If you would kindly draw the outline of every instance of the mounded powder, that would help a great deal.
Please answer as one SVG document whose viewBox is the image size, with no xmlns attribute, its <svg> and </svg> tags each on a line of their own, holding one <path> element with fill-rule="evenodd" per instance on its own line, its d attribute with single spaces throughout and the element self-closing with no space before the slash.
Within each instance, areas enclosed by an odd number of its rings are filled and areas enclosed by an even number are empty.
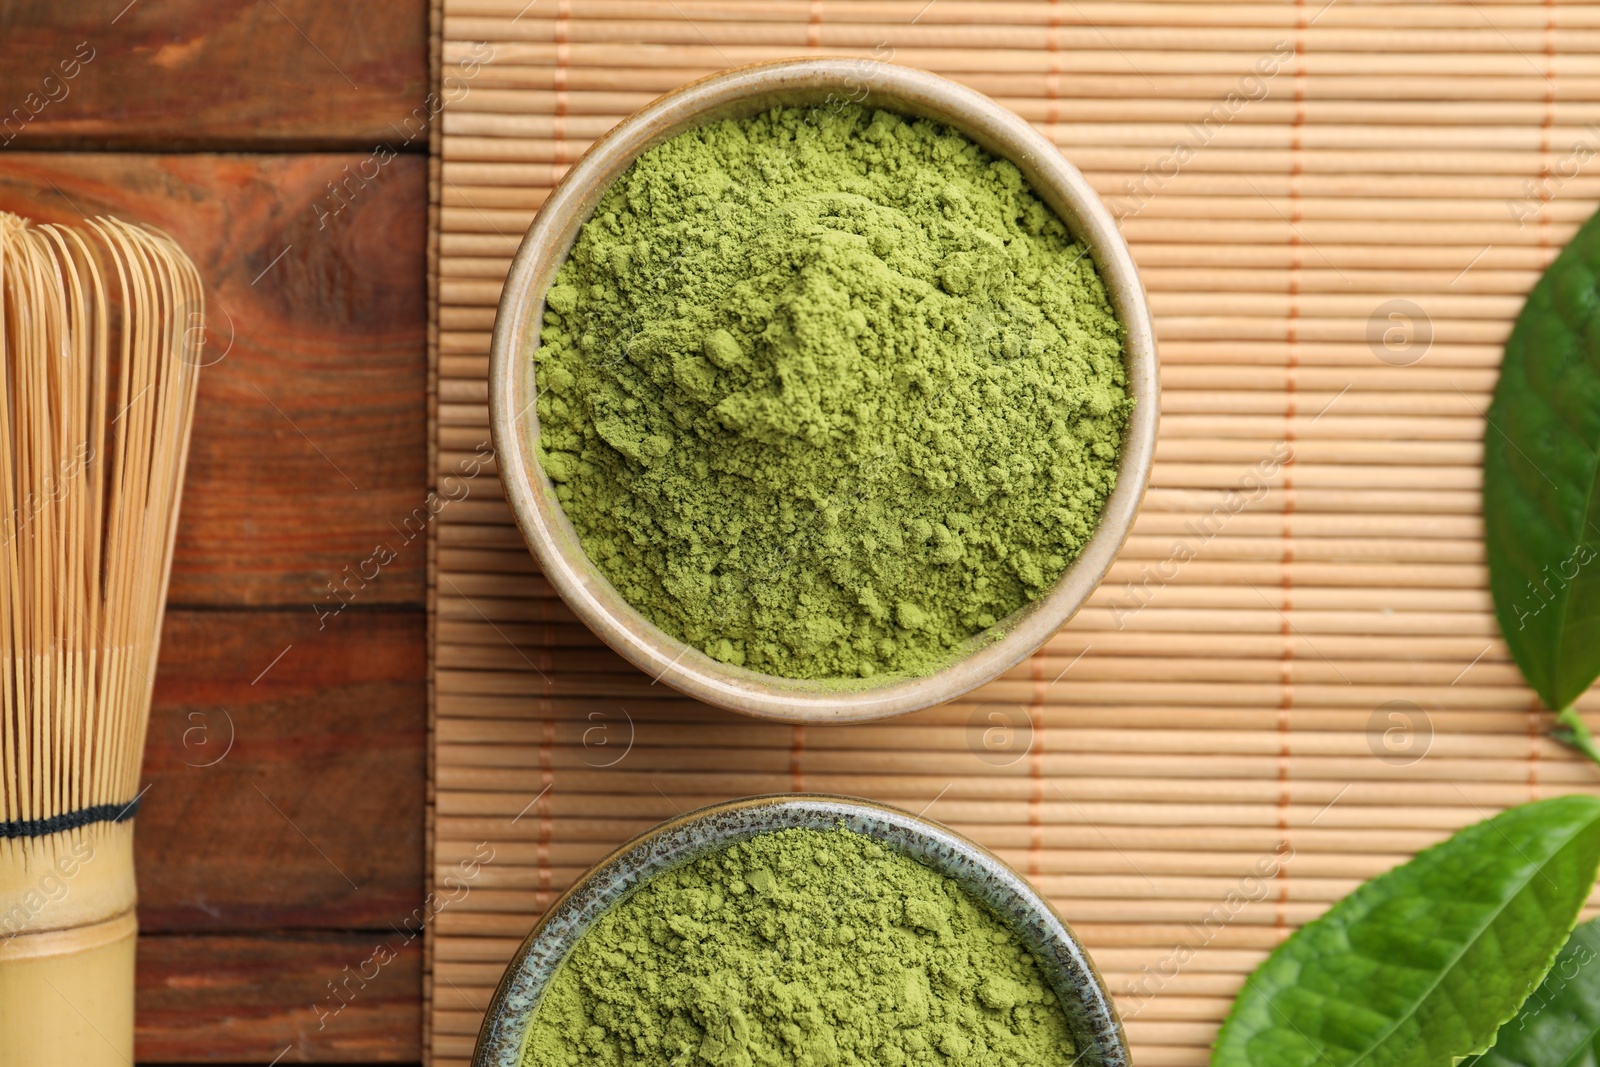
<svg viewBox="0 0 1600 1067">
<path fill-rule="evenodd" d="M 779 110 L 691 130 L 646 152 L 604 195 L 549 290 L 537 357 L 539 459 L 590 557 L 629 602 L 666 631 L 722 661 L 796 679 L 924 674 L 938 668 L 968 639 L 1044 593 L 1089 540 L 1113 484 L 1128 411 L 1120 327 L 1091 259 L 1012 166 L 940 124 L 847 105 Z"/>
<path fill-rule="evenodd" d="M 1002 922 L 950 879 L 853 831 L 796 829 L 767 833 L 652 878 L 602 916 L 580 939 L 543 994 L 523 1046 L 522 1067 L 896 1067 L 918 1063 L 1007 1067 L 1068 1067 L 1076 1057 L 1066 1018 L 1035 959 Z"/>
</svg>

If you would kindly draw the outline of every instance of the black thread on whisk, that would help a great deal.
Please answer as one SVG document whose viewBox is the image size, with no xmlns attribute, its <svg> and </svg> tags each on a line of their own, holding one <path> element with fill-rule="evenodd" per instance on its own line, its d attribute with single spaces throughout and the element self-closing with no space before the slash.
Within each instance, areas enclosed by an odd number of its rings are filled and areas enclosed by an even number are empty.
<svg viewBox="0 0 1600 1067">
<path fill-rule="evenodd" d="M 142 797 L 138 797 L 125 805 L 109 804 L 97 805 L 71 812 L 42 819 L 17 821 L 0 823 L 0 839 L 15 839 L 41 837 L 101 822 L 121 823 L 132 819 L 137 813 Z"/>
</svg>

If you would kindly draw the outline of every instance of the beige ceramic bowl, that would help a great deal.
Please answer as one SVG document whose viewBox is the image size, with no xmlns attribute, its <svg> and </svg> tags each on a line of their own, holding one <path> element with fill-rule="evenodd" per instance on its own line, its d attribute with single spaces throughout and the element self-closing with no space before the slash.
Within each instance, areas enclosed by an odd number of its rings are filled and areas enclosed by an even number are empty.
<svg viewBox="0 0 1600 1067">
<path fill-rule="evenodd" d="M 524 536 L 558 595 L 597 635 L 652 678 L 709 703 L 759 717 L 798 722 L 839 723 L 883 718 L 942 703 L 993 679 L 1031 654 L 1080 608 L 1103 577 L 1128 533 L 1147 483 L 1158 426 L 1158 374 L 1153 328 L 1137 269 L 1109 213 L 1080 173 L 1028 123 L 984 95 L 927 72 L 862 59 L 794 59 L 729 70 L 674 91 L 632 115 L 595 143 L 552 192 L 516 252 L 501 299 L 492 341 L 489 381 L 490 421 L 503 487 Z M 1019 167 L 1033 189 L 1087 245 L 1126 332 L 1125 358 L 1129 391 L 1135 403 L 1120 457 L 1117 487 L 1106 504 L 1096 534 L 1048 593 L 978 636 L 944 668 L 925 677 L 861 681 L 785 679 L 723 664 L 667 634 L 631 607 L 587 557 L 534 455 L 538 433 L 533 359 L 548 286 L 605 190 L 646 150 L 689 128 L 723 119 L 747 117 L 779 105 L 829 105 L 842 100 L 938 120 Z"/>
</svg>

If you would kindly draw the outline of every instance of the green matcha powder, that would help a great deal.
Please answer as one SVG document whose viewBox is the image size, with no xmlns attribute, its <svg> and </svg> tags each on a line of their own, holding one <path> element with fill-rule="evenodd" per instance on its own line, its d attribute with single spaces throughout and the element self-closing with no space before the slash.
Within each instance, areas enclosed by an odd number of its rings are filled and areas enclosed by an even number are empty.
<svg viewBox="0 0 1600 1067">
<path fill-rule="evenodd" d="M 580 940 L 545 992 L 523 1045 L 522 1067 L 896 1067 L 917 1063 L 1006 1067 L 1065 1067 L 1075 1060 L 1065 1015 L 1034 959 L 1002 922 L 947 878 L 852 831 L 792 829 L 766 834 L 652 878 L 600 918 Z"/>
<path fill-rule="evenodd" d="M 968 639 L 1045 592 L 1090 538 L 1111 489 L 1128 410 L 1119 325 L 1091 260 L 1015 169 L 944 126 L 854 107 L 787 109 L 692 130 L 647 152 L 605 194 L 550 289 L 537 357 L 539 457 L 587 552 L 623 596 L 663 629 L 722 661 L 795 679 L 931 673 Z"/>
</svg>

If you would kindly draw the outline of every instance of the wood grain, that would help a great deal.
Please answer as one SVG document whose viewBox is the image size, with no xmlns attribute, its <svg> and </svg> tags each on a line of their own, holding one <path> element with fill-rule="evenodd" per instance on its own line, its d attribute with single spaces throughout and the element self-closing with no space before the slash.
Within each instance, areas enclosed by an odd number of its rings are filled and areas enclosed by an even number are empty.
<svg viewBox="0 0 1600 1067">
<path fill-rule="evenodd" d="M 169 601 L 184 605 L 319 605 L 323 607 L 423 603 L 425 499 L 425 159 L 401 155 L 377 165 L 368 154 L 274 156 L 0 153 L 0 208 L 51 221 L 108 212 L 164 228 L 195 258 L 207 287 L 207 365 L 202 379 Z M 371 562 L 380 545 L 395 557 L 384 565 Z M 350 182 L 335 199 L 329 183 Z"/>
<path fill-rule="evenodd" d="M 211 932 L 250 929 L 387 929 L 413 912 L 423 897 L 422 846 L 426 717 L 424 620 L 417 614 L 352 609 L 319 627 L 313 612 L 303 609 L 266 612 L 168 611 L 144 768 L 146 791 L 135 837 L 142 929 L 148 932 Z"/>
<path fill-rule="evenodd" d="M 142 936 L 139 944 L 136 1037 L 136 1058 L 140 1061 L 197 1063 L 413 1062 L 420 1059 L 421 941 L 406 944 L 398 933 L 237 935 L 233 936 Z M 386 943 L 393 958 L 379 965 L 388 955 L 377 950 Z"/>
<path fill-rule="evenodd" d="M 424 4 L 363 0 L 331 4 L 307 0 L 278 0 L 264 4 L 243 0 L 166 0 L 100 0 L 66 5 L 45 0 L 6 0 L 0 4 L 0 139 L 6 150 L 52 147 L 219 147 L 266 149 L 350 147 L 396 138 L 392 127 L 422 102 L 427 89 L 427 22 Z"/>
</svg>

